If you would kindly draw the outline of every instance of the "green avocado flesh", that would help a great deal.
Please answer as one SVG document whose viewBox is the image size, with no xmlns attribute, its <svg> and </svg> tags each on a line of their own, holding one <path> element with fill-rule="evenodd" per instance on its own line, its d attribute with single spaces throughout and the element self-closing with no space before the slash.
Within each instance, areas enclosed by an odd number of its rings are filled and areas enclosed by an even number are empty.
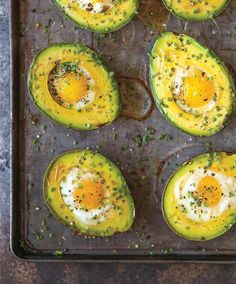
<svg viewBox="0 0 236 284">
<path fill-rule="evenodd" d="M 137 13 L 138 5 L 138 0 L 102 0 L 98 1 L 92 0 L 88 2 L 83 0 L 74 1 L 70 0 L 55 0 L 57 6 L 72 20 L 77 24 L 83 28 L 88 29 L 95 32 L 104 33 L 111 32 L 119 29 L 128 23 L 133 17 Z"/>
<path fill-rule="evenodd" d="M 184 238 L 197 241 L 213 239 L 225 233 L 236 221 L 236 154 L 229 154 L 222 152 L 211 152 L 196 157 L 182 164 L 173 174 L 167 183 L 162 196 L 162 208 L 164 217 L 167 223 L 175 233 Z"/>
<path fill-rule="evenodd" d="M 60 221 L 73 230 L 84 234 L 96 236 L 110 236 L 117 232 L 124 232 L 130 229 L 135 217 L 135 210 L 134 203 L 127 185 L 121 173 L 113 163 L 105 157 L 98 153 L 87 150 L 79 149 L 74 151 L 64 153 L 53 160 L 47 169 L 44 178 L 43 187 L 45 202 L 51 211 Z"/>
<path fill-rule="evenodd" d="M 82 130 L 91 130 L 110 123 L 116 119 L 119 114 L 121 105 L 117 81 L 116 80 L 113 72 L 109 71 L 102 62 L 96 53 L 84 45 L 79 43 L 73 44 L 69 42 L 64 44 L 56 44 L 40 51 L 34 58 L 29 70 L 28 79 L 28 86 L 31 97 L 36 106 L 46 115 L 54 121 L 64 126 Z"/>
<path fill-rule="evenodd" d="M 178 34 L 171 32 L 165 32 L 158 37 L 155 43 L 150 56 L 150 79 L 153 95 L 157 105 L 162 113 L 169 122 L 182 131 L 195 136 L 210 136 L 215 134 L 224 128 L 224 126 L 228 123 L 235 106 L 235 88 L 232 76 L 224 64 L 216 54 L 205 46 L 193 38 L 185 34 Z"/>
<path fill-rule="evenodd" d="M 196 1 L 184 0 L 163 0 L 164 5 L 166 6 L 168 10 L 176 16 L 183 19 L 191 21 L 201 21 L 210 19 L 216 16 L 222 12 L 227 6 L 230 2 L 230 0 L 207 0 L 209 1 L 201 0 Z"/>
</svg>

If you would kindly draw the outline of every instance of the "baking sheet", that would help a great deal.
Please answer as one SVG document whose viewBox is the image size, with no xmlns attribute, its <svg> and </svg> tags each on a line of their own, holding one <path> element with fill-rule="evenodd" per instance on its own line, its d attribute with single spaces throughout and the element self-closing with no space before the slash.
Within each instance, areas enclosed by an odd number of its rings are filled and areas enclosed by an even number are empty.
<svg viewBox="0 0 236 284">
<path fill-rule="evenodd" d="M 155 39 L 161 31 L 167 30 L 190 34 L 217 52 L 233 73 L 236 68 L 236 0 L 232 1 L 227 10 L 215 19 L 202 23 L 188 23 L 170 15 L 161 2 L 156 0 L 140 1 L 139 14 L 126 26 L 120 30 L 106 36 L 100 35 L 77 28 L 71 21 L 66 19 L 54 4 L 50 0 L 22 1 L 11 0 L 11 8 L 12 58 L 11 62 L 12 82 L 12 163 L 11 244 L 14 255 L 27 260 L 81 261 L 171 261 L 175 260 L 198 261 L 222 261 L 227 262 L 236 260 L 236 226 L 221 237 L 207 242 L 196 242 L 185 240 L 177 236 L 168 228 L 161 214 L 160 201 L 164 183 L 177 166 L 187 159 L 210 149 L 236 152 L 236 116 L 234 115 L 229 125 L 220 133 L 210 138 L 196 138 L 182 133 L 166 122 L 156 107 L 153 111 L 148 80 L 148 56 Z M 121 85 L 122 99 L 125 106 L 122 115 L 112 124 L 90 132 L 71 130 L 55 124 L 39 112 L 31 101 L 28 93 L 26 80 L 28 67 L 35 53 L 55 42 L 78 42 L 82 42 L 100 53 L 104 61 L 115 73 Z M 66 227 L 51 215 L 43 201 L 42 186 L 43 173 L 51 160 L 64 151 L 86 147 L 98 151 L 113 161 L 121 170 L 130 188 L 136 206 L 136 218 L 131 231 L 106 238 L 94 238 L 78 235 Z M 142 103 L 135 108 L 132 100 L 127 99 L 127 92 Z"/>
</svg>

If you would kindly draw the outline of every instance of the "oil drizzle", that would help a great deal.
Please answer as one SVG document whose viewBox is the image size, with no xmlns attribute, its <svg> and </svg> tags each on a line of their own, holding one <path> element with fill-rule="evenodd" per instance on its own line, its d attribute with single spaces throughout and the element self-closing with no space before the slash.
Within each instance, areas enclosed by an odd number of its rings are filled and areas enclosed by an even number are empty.
<svg viewBox="0 0 236 284">
<path fill-rule="evenodd" d="M 139 120 L 143 120 L 149 117 L 154 107 L 154 101 L 152 95 L 147 87 L 141 79 L 123 76 L 119 76 L 118 81 L 120 90 L 122 105 L 122 109 L 121 116 L 131 119 Z"/>
</svg>

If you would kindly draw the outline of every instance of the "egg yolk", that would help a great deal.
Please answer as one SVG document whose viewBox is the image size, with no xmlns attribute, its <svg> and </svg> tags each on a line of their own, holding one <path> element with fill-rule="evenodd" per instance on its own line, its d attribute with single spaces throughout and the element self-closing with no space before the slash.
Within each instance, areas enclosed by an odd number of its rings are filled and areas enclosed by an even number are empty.
<svg viewBox="0 0 236 284">
<path fill-rule="evenodd" d="M 59 77 L 54 80 L 54 86 L 58 96 L 60 97 L 62 101 L 72 104 L 76 103 L 77 102 L 86 96 L 87 90 L 87 81 L 85 77 L 83 76 L 79 76 L 75 73 L 68 73 L 63 76 Z"/>
<path fill-rule="evenodd" d="M 183 79 L 182 90 L 180 96 L 181 100 L 189 107 L 191 108 L 195 108 L 202 107 L 212 101 L 215 95 L 215 88 L 213 80 L 212 80 L 208 77 L 206 73 L 198 69 L 194 69 L 188 77 L 184 77 Z"/>
<path fill-rule="evenodd" d="M 79 207 L 86 208 L 84 209 L 90 210 L 95 209 L 102 205 L 102 204 L 104 197 L 104 191 L 103 187 L 100 183 L 89 180 L 81 180 L 80 183 L 80 187 L 76 188 L 73 193 L 74 201 L 77 204 L 79 204 Z"/>
<path fill-rule="evenodd" d="M 221 199 L 222 193 L 221 187 L 217 180 L 214 177 L 210 176 L 204 176 L 206 177 L 202 178 L 198 185 L 197 190 L 195 193 L 197 198 L 201 200 L 203 202 L 207 204 L 207 206 L 212 207 L 218 204 L 219 200 Z"/>
</svg>

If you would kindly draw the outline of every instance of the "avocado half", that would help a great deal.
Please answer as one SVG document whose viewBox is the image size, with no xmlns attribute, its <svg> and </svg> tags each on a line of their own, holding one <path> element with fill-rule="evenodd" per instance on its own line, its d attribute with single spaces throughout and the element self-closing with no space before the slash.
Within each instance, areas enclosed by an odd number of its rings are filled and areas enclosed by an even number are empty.
<svg viewBox="0 0 236 284">
<path fill-rule="evenodd" d="M 80 149 L 63 153 L 52 161 L 45 172 L 43 184 L 43 190 L 45 202 L 50 210 L 60 221 L 73 230 L 84 234 L 96 236 L 110 236 L 117 232 L 124 232 L 131 228 L 135 215 L 135 210 L 134 203 L 127 185 L 121 173 L 113 163 L 101 154 L 89 150 Z"/>
<path fill-rule="evenodd" d="M 204 1 L 202 0 L 198 1 L 180 0 L 182 1 L 176 0 L 162 0 L 167 9 L 173 14 L 178 17 L 188 21 L 202 21 L 210 19 L 217 16 L 218 15 L 226 9 L 231 0 L 212 0 Z"/>
<path fill-rule="evenodd" d="M 118 85 L 113 72 L 106 67 L 96 53 L 81 43 L 63 43 L 53 45 L 40 51 L 34 58 L 30 66 L 28 76 L 28 88 L 32 99 L 35 104 L 43 113 L 54 121 L 64 126 L 81 130 L 91 130 L 112 122 L 116 119 L 120 112 L 121 103 L 119 94 Z"/>
<path fill-rule="evenodd" d="M 235 100 L 236 96 L 234 83 L 231 74 L 225 65 L 215 53 L 192 37 L 185 34 L 178 34 L 171 32 L 165 32 L 158 37 L 154 45 L 149 58 L 150 70 L 150 81 L 153 95 L 157 105 L 166 119 L 179 129 L 194 136 L 210 136 L 215 134 L 222 130 L 228 122 L 235 106 Z"/>
<path fill-rule="evenodd" d="M 191 240 L 200 241 L 212 239 L 224 234 L 236 221 L 236 191 L 235 187 L 236 177 L 236 154 L 230 154 L 223 152 L 213 152 L 200 155 L 182 164 L 172 175 L 166 185 L 162 197 L 162 209 L 165 220 L 172 230 L 181 237 Z"/>
<path fill-rule="evenodd" d="M 114 31 L 119 29 L 127 24 L 134 16 L 137 12 L 138 6 L 138 0 L 102 0 L 98 1 L 92 0 L 91 1 L 83 0 L 74 1 L 68 0 L 55 0 L 55 2 L 60 9 L 72 20 L 78 25 L 83 28 L 96 32 L 101 33 L 106 33 Z"/>
</svg>

